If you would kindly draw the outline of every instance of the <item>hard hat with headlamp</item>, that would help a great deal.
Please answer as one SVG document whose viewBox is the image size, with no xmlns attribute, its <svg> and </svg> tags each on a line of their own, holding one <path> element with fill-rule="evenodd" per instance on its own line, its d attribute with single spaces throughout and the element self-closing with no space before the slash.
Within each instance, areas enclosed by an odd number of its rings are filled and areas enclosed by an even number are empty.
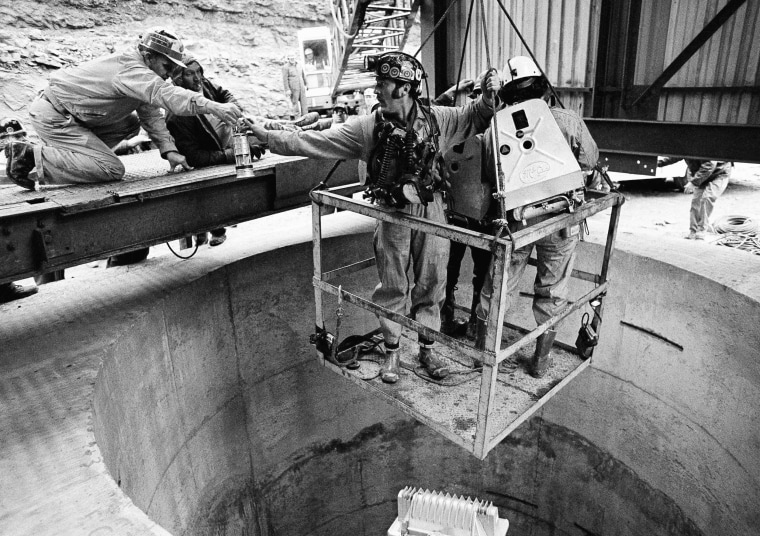
<svg viewBox="0 0 760 536">
<path fill-rule="evenodd" d="M 144 34 L 140 39 L 139 46 L 140 50 L 148 50 L 163 55 L 180 67 L 185 68 L 186 66 L 182 61 L 184 47 L 180 39 L 170 32 L 164 29 L 153 29 Z"/>
<path fill-rule="evenodd" d="M 13 138 L 24 139 L 26 132 L 19 120 L 11 117 L 6 118 L 0 119 L 0 150 L 4 149 L 8 142 Z"/>
<path fill-rule="evenodd" d="M 21 135 L 25 134 L 25 130 L 19 121 L 14 118 L 10 117 L 8 118 L 4 118 L 0 120 L 0 138 L 5 138 L 13 136 Z"/>
<path fill-rule="evenodd" d="M 378 78 L 386 78 L 412 84 L 417 87 L 426 76 L 426 74 L 420 62 L 412 56 L 401 52 L 389 52 L 376 56 L 365 56 L 365 69 L 373 71 Z"/>
</svg>

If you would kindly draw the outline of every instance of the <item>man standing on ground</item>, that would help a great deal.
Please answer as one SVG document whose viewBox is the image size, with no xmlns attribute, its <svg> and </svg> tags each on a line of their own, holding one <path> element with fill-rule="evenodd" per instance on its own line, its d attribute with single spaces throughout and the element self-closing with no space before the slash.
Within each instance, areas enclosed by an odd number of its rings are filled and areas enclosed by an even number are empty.
<svg viewBox="0 0 760 536">
<path fill-rule="evenodd" d="M 308 113 L 308 104 L 306 94 L 306 79 L 304 71 L 297 62 L 295 54 L 288 54 L 286 63 L 282 69 L 283 84 L 287 97 L 289 97 L 292 106 L 291 111 L 291 119 L 295 119 L 300 116 Z"/>
<path fill-rule="evenodd" d="M 234 103 L 224 104 L 213 102 L 199 94 L 175 86 L 166 80 L 176 68 L 185 66 L 181 61 L 183 45 L 172 33 L 160 29 L 147 32 L 134 49 L 123 53 L 110 54 L 52 74 L 48 85 L 30 106 L 29 111 L 32 125 L 43 143 L 39 146 L 26 141 L 9 143 L 6 149 L 8 175 L 17 185 L 34 190 L 35 182 L 28 175 L 36 165 L 39 184 L 93 183 L 122 180 L 125 172 L 124 165 L 112 149 L 123 140 L 138 135 L 141 125 L 173 169 L 179 166 L 190 169 L 184 156 L 179 153 L 166 127 L 161 107 L 177 115 L 212 114 L 232 125 L 243 115 Z"/>
<path fill-rule="evenodd" d="M 465 106 L 456 108 L 426 107 L 419 102 L 420 85 L 425 73 L 418 60 L 406 54 L 390 52 L 373 58 L 379 108 L 371 115 L 353 116 L 341 127 L 320 131 L 296 132 L 268 131 L 257 125 L 252 126 L 254 135 L 266 142 L 273 153 L 321 158 L 358 158 L 368 164 L 369 192 L 379 205 L 442 223 L 446 222 L 438 167 L 440 154 L 469 137 L 485 130 L 493 114 L 493 99 L 501 84 L 495 70 L 485 74 L 481 82 L 483 97 Z M 434 330 L 440 330 L 440 310 L 444 297 L 449 240 L 393 223 L 377 221 L 374 240 L 375 257 L 380 282 L 374 291 L 372 301 L 395 313 L 406 314 L 407 301 L 411 296 L 411 315 L 421 324 Z M 386 352 L 380 378 L 387 383 L 395 383 L 399 377 L 399 346 L 403 326 L 380 316 Z M 398 194 L 408 165 L 425 167 L 422 172 L 435 178 L 429 190 L 417 189 L 429 193 L 427 202 L 389 195 L 390 190 Z M 433 379 L 442 379 L 448 375 L 447 365 L 433 352 L 433 341 L 419 335 L 419 361 Z M 416 148 L 435 147 L 434 158 L 422 161 Z M 413 281 L 408 280 L 407 270 L 412 265 Z M 398 145 L 398 137 L 407 142 Z M 379 186 L 390 185 L 385 191 Z"/>
<path fill-rule="evenodd" d="M 689 234 L 683 238 L 694 240 L 704 240 L 706 232 L 712 232 L 710 220 L 716 202 L 726 189 L 730 178 L 733 162 L 729 162 L 689 159 L 684 159 L 687 165 L 686 182 L 683 193 L 692 194 L 690 213 L 690 221 Z M 658 160 L 658 168 L 678 162 L 679 158 L 663 158 Z"/>
</svg>

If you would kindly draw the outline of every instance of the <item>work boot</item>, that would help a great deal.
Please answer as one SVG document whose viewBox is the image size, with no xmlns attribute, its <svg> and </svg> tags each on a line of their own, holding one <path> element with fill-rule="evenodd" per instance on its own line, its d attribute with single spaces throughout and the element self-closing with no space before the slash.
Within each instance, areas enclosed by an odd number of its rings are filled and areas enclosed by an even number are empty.
<svg viewBox="0 0 760 536">
<path fill-rule="evenodd" d="M 16 141 L 10 140 L 5 148 L 5 155 L 7 159 L 6 173 L 9 179 L 19 186 L 32 191 L 36 190 L 36 186 L 35 181 L 29 178 L 29 174 L 35 166 L 33 145 L 25 141 Z"/>
<path fill-rule="evenodd" d="M 224 235 L 216 236 L 212 236 L 212 237 L 209 243 L 211 247 L 215 247 L 220 245 L 224 243 L 227 239 L 226 234 L 222 234 Z"/>
<path fill-rule="evenodd" d="M 536 346 L 533 358 L 529 361 L 529 374 L 535 378 L 539 378 L 543 377 L 548 369 L 551 365 L 551 349 L 556 336 L 556 330 L 548 330 L 536 339 Z"/>
<path fill-rule="evenodd" d="M 150 247 L 147 247 L 111 256 L 107 262 L 107 267 L 125 266 L 141 262 L 147 259 L 150 251 Z"/>
<path fill-rule="evenodd" d="M 444 379 L 449 373 L 448 367 L 440 358 L 436 357 L 431 347 L 424 346 L 420 346 L 419 360 L 421 364 L 427 371 L 431 378 L 438 380 Z"/>
<path fill-rule="evenodd" d="M 30 296 L 38 292 L 38 286 L 25 287 L 16 283 L 10 283 L 6 283 L 0 284 L 0 303 L 4 303 Z"/>
<path fill-rule="evenodd" d="M 398 347 L 394 349 L 386 349 L 385 357 L 385 361 L 380 371 L 382 381 L 386 383 L 396 383 L 399 378 L 399 369 L 400 351 Z"/>
<path fill-rule="evenodd" d="M 688 235 L 684 237 L 685 239 L 692 240 L 704 240 L 705 238 L 705 233 L 701 231 L 690 231 Z"/>
</svg>

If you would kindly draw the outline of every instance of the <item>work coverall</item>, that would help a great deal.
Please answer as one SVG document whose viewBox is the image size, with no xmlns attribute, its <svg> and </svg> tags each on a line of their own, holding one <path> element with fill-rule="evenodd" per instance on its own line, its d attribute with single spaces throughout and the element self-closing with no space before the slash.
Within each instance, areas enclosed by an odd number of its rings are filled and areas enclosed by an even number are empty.
<svg viewBox="0 0 760 536">
<path fill-rule="evenodd" d="M 695 187 L 692 197 L 690 211 L 690 233 L 704 233 L 710 225 L 709 221 L 718 197 L 723 194 L 728 184 L 731 172 L 732 162 L 685 159 L 688 169 L 688 179 Z"/>
<path fill-rule="evenodd" d="M 297 64 L 286 63 L 282 69 L 283 85 L 285 90 L 290 92 L 290 99 L 292 107 L 292 115 L 297 116 L 308 113 L 308 103 L 306 93 L 306 78 L 303 69 Z"/>
<path fill-rule="evenodd" d="M 174 86 L 171 81 L 164 81 L 146 65 L 139 51 L 135 48 L 127 52 L 108 55 L 52 74 L 48 86 L 29 107 L 31 122 L 43 143 L 34 147 L 38 177 L 41 184 L 62 184 L 102 182 L 120 180 L 126 172 L 123 164 L 112 150 L 120 141 L 137 135 L 141 125 L 163 155 L 177 149 L 165 123 L 161 107 L 177 115 L 193 115 L 206 112 L 207 99 L 201 94 Z"/>
<path fill-rule="evenodd" d="M 440 330 L 440 308 L 444 299 L 448 253 L 448 240 L 392 223 L 377 221 L 374 238 L 375 258 L 380 281 L 373 294 L 373 302 L 401 315 L 406 314 L 408 296 L 411 288 L 411 311 L 417 321 L 434 330 Z M 268 136 L 269 150 L 278 154 L 341 159 L 358 158 L 366 163 L 377 141 L 373 133 L 377 122 L 384 120 L 378 110 L 371 115 L 353 116 L 338 128 L 321 131 L 290 132 L 284 131 L 269 131 Z M 440 132 L 439 145 L 442 155 L 451 147 L 484 130 L 492 115 L 492 109 L 479 99 L 461 108 L 434 107 L 430 111 L 435 117 Z M 426 206 L 419 204 L 408 205 L 399 211 L 441 223 L 446 222 L 442 195 L 439 191 Z M 402 326 L 381 316 L 380 323 L 386 345 L 396 346 L 401 338 Z M 413 128 L 419 140 L 428 137 L 431 126 L 422 113 L 418 102 L 415 106 Z M 409 281 L 407 271 L 411 264 L 414 281 Z M 432 345 L 432 341 L 421 340 L 421 344 Z"/>
<path fill-rule="evenodd" d="M 205 114 L 194 116 L 179 116 L 172 114 L 168 114 L 166 121 L 169 130 L 180 153 L 185 156 L 189 165 L 195 167 L 204 167 L 208 166 L 235 163 L 235 156 L 232 141 L 233 132 L 231 127 L 211 114 Z M 231 92 L 212 82 L 204 76 L 201 81 L 201 94 L 208 99 L 220 103 L 233 103 L 242 109 Z M 185 57 L 185 62 L 188 66 L 198 62 L 192 58 Z M 178 81 L 182 77 L 176 77 L 175 84 L 179 85 Z"/>
<path fill-rule="evenodd" d="M 231 127 L 211 114 L 203 114 L 195 116 L 177 116 L 173 114 L 168 114 L 166 121 L 168 129 L 173 137 L 179 152 L 185 156 L 189 165 L 193 167 L 202 167 L 235 163 L 235 157 L 232 139 L 233 132 Z M 219 103 L 233 103 L 242 109 L 234 96 L 231 92 L 212 82 L 203 76 L 203 69 L 195 58 L 185 55 L 184 62 L 188 67 L 194 64 L 198 64 L 200 68 L 201 80 L 201 92 L 206 98 Z M 226 228 L 211 229 L 211 236 L 217 238 L 226 236 Z M 179 86 L 182 78 L 181 73 L 174 78 L 174 83 Z M 206 238 L 206 234 L 202 232 L 199 236 L 202 241 Z"/>
<path fill-rule="evenodd" d="M 557 314 L 567 304 L 568 286 L 574 263 L 576 246 L 579 240 L 579 227 L 575 226 L 567 229 L 563 229 L 542 238 L 536 242 L 513 251 L 509 265 L 507 276 L 507 287 L 506 310 L 510 308 L 516 290 L 534 246 L 536 248 L 537 270 L 534 286 L 533 313 L 537 324 L 541 324 Z M 577 160 L 583 172 L 589 172 L 595 167 L 599 155 L 597 146 L 582 119 L 574 111 L 560 108 L 551 108 L 552 114 Z M 487 320 L 493 287 L 490 269 L 481 291 L 481 297 L 477 312 L 478 319 Z M 527 220 L 527 225 L 520 222 L 510 223 L 510 230 L 514 232 L 539 223 L 554 216 L 552 213 Z M 482 162 L 493 162 L 492 136 L 488 130 L 483 137 L 486 155 Z M 488 165 L 484 170 L 492 184 L 496 184 L 495 171 Z"/>
</svg>

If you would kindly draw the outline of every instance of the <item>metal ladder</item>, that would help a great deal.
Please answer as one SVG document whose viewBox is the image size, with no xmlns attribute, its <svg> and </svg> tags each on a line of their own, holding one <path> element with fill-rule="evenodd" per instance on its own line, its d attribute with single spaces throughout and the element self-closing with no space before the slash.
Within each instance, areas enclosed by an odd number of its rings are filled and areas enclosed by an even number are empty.
<svg viewBox="0 0 760 536">
<path fill-rule="evenodd" d="M 334 20 L 333 35 L 338 60 L 332 95 L 333 99 L 342 94 L 353 91 L 374 86 L 374 74 L 364 71 L 364 56 L 403 49 L 416 16 L 421 0 L 356 0 L 352 2 L 344 0 L 332 0 L 333 16 Z"/>
</svg>

